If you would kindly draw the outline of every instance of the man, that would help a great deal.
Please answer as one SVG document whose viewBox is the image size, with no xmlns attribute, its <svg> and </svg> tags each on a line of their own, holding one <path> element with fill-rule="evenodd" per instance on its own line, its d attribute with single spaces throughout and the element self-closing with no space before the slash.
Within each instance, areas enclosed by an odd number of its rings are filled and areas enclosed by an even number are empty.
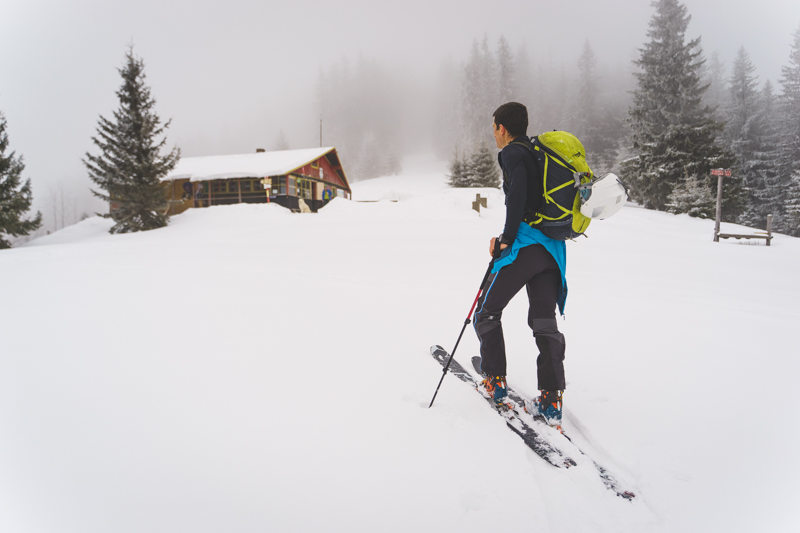
<svg viewBox="0 0 800 533">
<path fill-rule="evenodd" d="M 565 274 L 566 252 L 565 242 L 551 239 L 525 222 L 542 208 L 544 186 L 534 150 L 526 135 L 528 123 L 527 109 L 520 103 L 511 102 L 502 105 L 494 112 L 493 131 L 499 153 L 498 161 L 503 172 L 503 188 L 506 198 L 506 216 L 503 234 L 490 240 L 489 254 L 497 258 L 483 290 L 473 324 L 480 341 L 481 369 L 485 378 L 480 384 L 501 409 L 506 405 L 506 356 L 501 322 L 502 312 L 514 295 L 525 286 L 529 301 L 528 323 L 540 352 L 537 360 L 539 396 L 526 404 L 526 409 L 535 416 L 542 415 L 548 423 L 560 429 L 562 414 L 562 395 L 565 388 L 564 366 L 565 348 L 564 336 L 558 331 L 555 312 L 557 305 L 562 314 L 567 290 Z"/>
</svg>

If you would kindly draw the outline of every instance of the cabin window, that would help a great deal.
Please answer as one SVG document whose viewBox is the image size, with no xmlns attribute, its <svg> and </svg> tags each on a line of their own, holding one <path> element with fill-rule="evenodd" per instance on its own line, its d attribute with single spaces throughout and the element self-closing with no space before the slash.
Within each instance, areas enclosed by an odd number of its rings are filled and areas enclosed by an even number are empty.
<svg viewBox="0 0 800 533">
<path fill-rule="evenodd" d="M 251 180 L 245 180 L 241 182 L 242 188 L 242 192 L 248 193 L 252 191 L 251 184 Z"/>
<path fill-rule="evenodd" d="M 212 183 L 212 191 L 214 194 L 227 193 L 227 185 L 226 181 L 222 180 L 214 180 Z"/>
<path fill-rule="evenodd" d="M 238 184 L 237 180 L 228 180 L 228 192 L 233 193 L 237 193 L 238 191 Z"/>
<path fill-rule="evenodd" d="M 319 167 L 319 160 L 317 160 L 313 162 L 312 161 L 311 168 L 316 169 L 320 168 Z"/>
<path fill-rule="evenodd" d="M 272 183 L 271 195 L 286 195 L 286 176 L 280 176 L 276 177 L 271 177 Z"/>
<path fill-rule="evenodd" d="M 311 181 L 306 179 L 296 178 L 297 194 L 297 198 L 310 199 L 311 197 Z"/>
<path fill-rule="evenodd" d="M 296 196 L 295 191 L 295 182 L 294 178 L 290 177 L 287 178 L 288 185 L 287 190 L 288 188 L 288 195 L 291 196 Z"/>
</svg>

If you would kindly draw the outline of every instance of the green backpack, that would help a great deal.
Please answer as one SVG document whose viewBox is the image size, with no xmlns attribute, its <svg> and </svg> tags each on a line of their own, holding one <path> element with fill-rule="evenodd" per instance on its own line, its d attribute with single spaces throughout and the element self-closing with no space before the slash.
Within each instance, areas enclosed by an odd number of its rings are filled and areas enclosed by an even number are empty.
<svg viewBox="0 0 800 533">
<path fill-rule="evenodd" d="M 562 131 L 551 131 L 531 138 L 534 154 L 538 162 L 540 171 L 544 184 L 544 202 L 539 212 L 525 214 L 524 221 L 532 227 L 540 230 L 545 236 L 558 240 L 572 239 L 583 234 L 592 220 L 580 212 L 581 200 L 579 186 L 591 182 L 593 174 L 586 161 L 585 150 L 580 141 L 572 134 Z"/>
</svg>

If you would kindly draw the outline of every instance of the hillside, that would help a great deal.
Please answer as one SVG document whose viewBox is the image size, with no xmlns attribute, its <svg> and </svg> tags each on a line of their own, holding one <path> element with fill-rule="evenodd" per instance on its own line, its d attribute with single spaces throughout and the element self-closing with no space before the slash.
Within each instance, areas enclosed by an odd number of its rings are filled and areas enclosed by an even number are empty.
<svg viewBox="0 0 800 533">
<path fill-rule="evenodd" d="M 407 163 L 404 175 L 354 183 L 354 202 L 336 199 L 318 214 L 299 215 L 271 205 L 234 205 L 192 210 L 173 218 L 169 227 L 139 234 L 109 235 L 110 222 L 96 217 L 0 254 L 3 289 L 0 305 L 0 532 L 486 531 L 589 532 L 798 531 L 800 518 L 794 507 L 800 497 L 800 402 L 796 401 L 800 240 L 778 235 L 771 247 L 739 241 L 712 243 L 713 222 L 628 207 L 612 219 L 592 223 L 588 239 L 568 243 L 569 300 L 560 326 L 567 339 L 566 431 L 598 461 L 640 495 L 629 503 L 608 492 L 588 465 L 557 471 L 527 449 L 475 392 L 451 377 L 445 379 L 433 409 L 426 409 L 442 371 L 427 353 L 431 343 L 452 348 L 486 267 L 488 240 L 503 229 L 503 193 L 481 189 L 490 206 L 479 214 L 469 208 L 476 191 L 447 189 L 441 163 L 421 159 Z M 536 347 L 525 322 L 527 303 L 523 294 L 514 299 L 504 315 L 510 383 L 522 393 L 536 393 Z M 468 328 L 456 357 L 466 365 L 478 345 Z"/>
</svg>

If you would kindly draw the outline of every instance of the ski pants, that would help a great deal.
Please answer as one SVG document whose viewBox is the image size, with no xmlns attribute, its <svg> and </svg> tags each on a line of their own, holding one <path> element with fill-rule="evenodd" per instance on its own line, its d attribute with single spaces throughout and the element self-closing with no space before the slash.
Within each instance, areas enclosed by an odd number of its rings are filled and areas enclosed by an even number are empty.
<svg viewBox="0 0 800 533">
<path fill-rule="evenodd" d="M 487 278 L 475 313 L 474 326 L 480 341 L 481 367 L 485 375 L 506 376 L 506 354 L 501 322 L 502 312 L 511 300 L 522 288 L 526 288 L 529 301 L 528 324 L 532 330 L 539 352 L 537 362 L 539 390 L 565 390 L 564 360 L 565 356 L 565 338 L 558 330 L 556 318 L 556 309 L 558 294 L 562 281 L 560 270 L 553 256 L 541 244 L 533 244 L 520 249 L 515 260 Z"/>
</svg>

